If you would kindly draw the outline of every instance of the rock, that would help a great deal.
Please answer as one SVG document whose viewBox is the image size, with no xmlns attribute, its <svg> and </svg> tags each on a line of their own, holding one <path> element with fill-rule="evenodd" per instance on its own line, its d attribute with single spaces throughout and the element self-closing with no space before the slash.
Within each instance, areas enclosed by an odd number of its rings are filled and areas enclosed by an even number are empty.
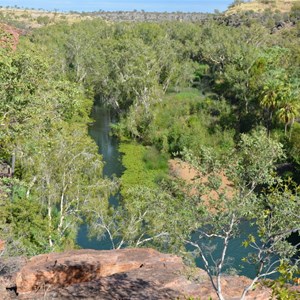
<svg viewBox="0 0 300 300">
<path fill-rule="evenodd" d="M 16 50 L 17 46 L 19 42 L 19 38 L 22 33 L 22 31 L 21 30 L 5 24 L 0 23 L 0 33 L 3 32 L 4 32 L 9 36 L 0 36 L 0 47 L 9 48 L 10 48 L 11 46 L 12 50 Z"/>
<path fill-rule="evenodd" d="M 29 260 L 17 274 L 14 283 L 9 283 L 12 287 L 16 286 L 18 295 L 12 292 L 1 295 L 0 300 L 16 299 L 20 300 L 45 299 L 73 299 L 134 300 L 187 299 L 191 297 L 198 299 L 218 299 L 204 270 L 185 267 L 180 257 L 168 254 L 163 254 L 151 249 L 122 249 L 109 251 L 81 250 L 59 253 L 40 255 Z M 241 276 L 227 276 L 222 278 L 223 295 L 229 300 L 239 299 L 245 286 L 249 285 L 251 279 Z M 257 287 L 255 291 L 250 292 L 247 299 L 264 300 L 270 298 L 270 292 L 267 288 Z M 5 291 L 2 286 L 1 292 Z M 0 289 L 1 287 L 1 276 L 0 278 Z"/>
<path fill-rule="evenodd" d="M 40 255 L 31 259 L 22 269 L 17 275 L 16 283 L 19 294 L 35 291 L 48 286 L 66 287 L 74 284 L 78 284 L 93 281 L 116 274 L 125 273 L 140 269 L 147 270 L 172 270 L 178 272 L 183 266 L 181 259 L 175 256 L 160 253 L 151 249 L 125 249 L 121 250 L 107 251 L 85 250 L 72 251 L 63 253 L 53 253 L 45 255 Z"/>
<path fill-rule="evenodd" d="M 16 297 L 16 283 L 15 285 L 16 279 L 16 273 L 25 265 L 27 261 L 25 257 L 14 257 L 12 258 L 0 258 L 0 300 L 6 300 L 15 299 Z"/>
<path fill-rule="evenodd" d="M 0 240 L 0 251 L 4 251 L 5 249 L 5 241 L 4 240 Z"/>
</svg>

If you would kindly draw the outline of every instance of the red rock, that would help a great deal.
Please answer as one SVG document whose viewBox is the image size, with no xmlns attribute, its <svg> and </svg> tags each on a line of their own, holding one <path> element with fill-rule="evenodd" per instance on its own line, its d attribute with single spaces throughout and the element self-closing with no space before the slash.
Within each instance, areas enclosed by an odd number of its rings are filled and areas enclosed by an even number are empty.
<svg viewBox="0 0 300 300">
<path fill-rule="evenodd" d="M 44 255 L 40 255 L 31 259 L 17 275 L 16 282 L 18 288 L 18 292 L 23 293 L 37 290 L 46 285 L 56 286 L 61 287 L 73 284 L 92 281 L 118 273 L 128 272 L 144 267 L 155 268 L 159 268 L 167 263 L 169 268 L 177 269 L 183 266 L 180 258 L 175 256 L 160 253 L 151 249 L 124 249 L 122 250 L 107 251 L 85 250 L 72 251 L 63 253 L 53 253 Z"/>
<path fill-rule="evenodd" d="M 15 280 L 18 294 L 17 300 L 42 299 L 73 299 L 134 300 L 186 299 L 191 296 L 197 299 L 218 299 L 205 272 L 201 269 L 191 270 L 185 266 L 179 257 L 167 254 L 163 254 L 151 249 L 123 249 L 109 251 L 81 250 L 62 253 L 54 253 L 42 255 L 32 258 L 18 273 Z M 249 285 L 251 280 L 242 276 L 227 276 L 222 278 L 223 294 L 226 300 L 239 299 L 245 286 Z M 255 291 L 251 291 L 246 300 L 265 300 L 270 298 L 270 289 L 257 287 Z M 6 295 L 5 299 L 14 299 Z M 187 279 L 192 276 L 194 281 Z"/>
<path fill-rule="evenodd" d="M 22 33 L 22 30 L 21 30 L 5 24 L 0 24 L 0 32 L 1 34 L 1 31 L 7 34 L 7 36 L 2 36 L 0 35 L 0 47 L 9 48 L 11 47 L 12 50 L 16 50 L 17 46 L 19 42 L 19 37 Z"/>
<path fill-rule="evenodd" d="M 0 251 L 4 251 L 5 249 L 5 241 L 1 240 L 0 241 Z"/>
</svg>

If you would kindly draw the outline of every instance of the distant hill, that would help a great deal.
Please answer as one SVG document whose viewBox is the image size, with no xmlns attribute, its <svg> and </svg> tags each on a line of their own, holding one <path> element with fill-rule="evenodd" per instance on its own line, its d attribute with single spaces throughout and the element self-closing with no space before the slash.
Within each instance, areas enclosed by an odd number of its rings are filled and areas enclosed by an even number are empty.
<svg viewBox="0 0 300 300">
<path fill-rule="evenodd" d="M 207 20 L 213 14 L 193 12 L 189 13 L 179 12 L 171 12 L 173 13 L 165 12 L 152 12 L 138 11 L 120 11 L 108 12 L 104 11 L 85 13 L 80 14 L 84 16 L 97 17 L 108 21 L 119 22 L 155 22 L 174 21 L 178 21 L 197 22 Z"/>
<path fill-rule="evenodd" d="M 47 25 L 56 23 L 62 21 L 67 21 L 68 23 L 72 23 L 80 21 L 86 19 L 91 18 L 87 16 L 82 16 L 81 14 L 75 13 L 68 13 L 54 12 L 39 10 L 28 9 L 8 8 L 0 7 L 0 23 L 5 23 L 22 29 L 35 28 L 41 27 Z"/>
<path fill-rule="evenodd" d="M 73 23 L 84 20 L 98 18 L 108 21 L 115 22 L 153 22 L 176 21 L 182 21 L 197 22 L 205 20 L 213 14 L 201 13 L 190 13 L 176 12 L 172 13 L 162 12 L 129 11 L 117 11 L 111 12 L 101 11 L 78 13 L 80 12 L 73 12 L 65 13 L 40 10 L 0 7 L 0 23 L 5 23 L 20 28 L 25 29 L 36 28 L 57 23 L 58 22 L 65 21 L 69 23 Z"/>
<path fill-rule="evenodd" d="M 226 14 L 233 14 L 245 11 L 263 12 L 267 10 L 273 11 L 274 12 L 278 12 L 285 13 L 290 11 L 292 7 L 296 2 L 300 3 L 300 1 L 298 0 L 255 0 L 251 1 L 235 1 L 235 5 L 234 3 L 227 11 Z"/>
<path fill-rule="evenodd" d="M 49 25 L 64 21 L 70 24 L 84 20 L 99 19 L 109 22 L 160 22 L 173 21 L 202 23 L 208 20 L 214 19 L 221 24 L 237 27 L 243 25 L 249 26 L 254 20 L 269 28 L 273 31 L 279 29 L 294 26 L 300 19 L 300 0 L 261 0 L 245 2 L 236 0 L 232 6 L 224 13 L 215 14 L 201 13 L 190 13 L 176 12 L 172 13 L 162 12 L 128 11 L 119 11 L 107 12 L 102 10 L 91 12 L 72 12 L 64 13 L 56 11 L 46 11 L 42 10 L 26 9 L 7 7 L 0 7 L 0 22 L 23 30 L 23 33 L 31 29 Z M 295 3 L 299 3 L 299 9 L 293 15 L 289 12 Z"/>
</svg>

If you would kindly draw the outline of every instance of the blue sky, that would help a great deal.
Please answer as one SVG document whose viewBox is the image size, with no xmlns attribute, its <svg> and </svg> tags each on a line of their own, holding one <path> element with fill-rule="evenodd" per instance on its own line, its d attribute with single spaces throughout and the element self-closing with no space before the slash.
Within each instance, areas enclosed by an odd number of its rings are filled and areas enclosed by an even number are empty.
<svg viewBox="0 0 300 300">
<path fill-rule="evenodd" d="M 150 1 L 144 0 L 130 0 L 132 1 L 118 0 L 105 1 L 99 0 L 46 0 L 42 1 L 34 0 L 0 0 L 0 5 L 5 6 L 13 6 L 15 5 L 26 8 L 42 8 L 48 10 L 52 10 L 57 9 L 61 11 L 67 11 L 71 10 L 82 11 L 98 11 L 99 9 L 111 11 L 116 10 L 135 10 L 133 9 L 149 11 L 167 11 L 171 12 L 174 11 L 197 12 L 212 12 L 216 9 L 222 11 L 227 9 L 228 5 L 234 1 L 232 0 L 190 0 L 154 0 Z"/>
</svg>

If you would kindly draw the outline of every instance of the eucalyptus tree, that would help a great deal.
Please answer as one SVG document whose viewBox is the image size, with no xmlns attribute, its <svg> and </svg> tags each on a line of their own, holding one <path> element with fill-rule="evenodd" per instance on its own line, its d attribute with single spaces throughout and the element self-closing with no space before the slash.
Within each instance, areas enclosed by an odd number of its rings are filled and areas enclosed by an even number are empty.
<svg viewBox="0 0 300 300">
<path fill-rule="evenodd" d="M 119 110 L 128 110 L 131 105 L 136 106 L 142 105 L 147 110 L 151 102 L 159 98 L 160 92 L 164 92 L 171 86 L 188 86 L 192 81 L 195 65 L 190 58 L 190 53 L 194 41 L 189 41 L 193 36 L 193 28 L 185 33 L 188 39 L 184 41 L 183 37 L 174 36 L 174 30 L 168 34 L 168 26 L 160 24 L 128 24 L 124 23 L 110 24 L 97 20 L 90 20 L 71 25 L 63 24 L 56 25 L 51 28 L 44 28 L 35 32 L 31 40 L 38 45 L 47 45 L 43 48 L 53 59 L 58 58 L 58 63 L 52 65 L 56 72 L 62 71 L 73 81 L 83 84 L 85 88 L 92 90 L 97 98 Z M 173 23 L 169 23 L 171 27 L 176 27 Z M 180 31 L 184 32 L 184 25 Z M 187 48 L 187 43 L 192 44 Z M 195 45 L 192 50 L 195 51 Z M 47 34 L 51 31 L 51 35 Z"/>
<path fill-rule="evenodd" d="M 43 236 L 38 247 L 34 248 L 37 242 L 31 235 L 26 238 L 21 237 L 22 244 L 32 255 L 39 252 L 63 249 L 68 246 L 74 246 L 77 231 L 81 218 L 81 210 L 86 200 L 95 189 L 103 196 L 103 202 L 107 201 L 102 183 L 102 159 L 95 144 L 88 135 L 87 128 L 88 116 L 93 102 L 86 98 L 82 89 L 77 85 L 51 71 L 50 65 L 52 61 L 44 56 L 42 51 L 38 56 L 36 52 L 37 48 L 26 45 L 20 52 L 16 52 L 6 56 L 1 56 L 1 93 L 2 99 L 0 107 L 2 117 L 1 132 L 1 160 L 9 160 L 13 150 L 16 157 L 16 169 L 15 176 L 22 180 L 22 198 L 30 210 L 29 215 L 41 210 L 39 216 L 26 216 L 19 208 L 19 202 L 13 203 L 7 220 L 11 220 L 15 229 L 23 222 L 23 218 L 32 219 L 32 224 L 40 218 L 47 221 L 47 247 Z M 12 191 L 17 190 L 17 184 L 12 183 L 13 187 Z M 40 227 L 44 228 L 45 222 Z"/>
<path fill-rule="evenodd" d="M 29 183 L 26 193 L 27 197 L 35 196 L 47 211 L 47 216 L 49 237 L 48 241 L 50 249 L 62 249 L 66 244 L 73 245 L 81 218 L 81 211 L 84 204 L 91 195 L 94 189 L 97 189 L 100 195 L 100 189 L 102 178 L 102 163 L 101 158 L 97 153 L 97 149 L 95 145 L 87 135 L 85 130 L 76 124 L 67 124 L 63 122 L 56 122 L 56 124 L 51 126 L 46 136 L 45 131 L 38 127 L 31 130 L 30 140 L 26 134 L 18 145 L 17 152 L 23 167 L 23 178 Z M 103 201 L 107 200 L 104 196 Z"/>
<path fill-rule="evenodd" d="M 283 181 L 275 185 L 261 194 L 250 213 L 257 227 L 258 233 L 258 237 L 251 235 L 242 244 L 252 250 L 243 260 L 248 263 L 257 267 L 257 271 L 250 285 L 244 289 L 242 299 L 245 299 L 247 292 L 251 290 L 259 280 L 264 278 L 273 274 L 281 275 L 287 281 L 291 281 L 299 271 L 300 264 L 299 255 L 299 242 L 293 243 L 290 240 L 291 234 L 300 234 L 300 218 L 297 212 L 300 203 L 299 188 L 289 181 Z M 289 296 L 289 291 L 287 290 L 286 295 L 287 299 L 295 299 Z"/>
<path fill-rule="evenodd" d="M 206 175 L 207 181 L 198 180 L 193 183 L 194 189 L 198 189 L 199 197 L 199 205 L 203 205 L 204 213 L 201 222 L 194 227 L 192 238 L 186 238 L 186 243 L 194 247 L 196 253 L 202 260 L 219 299 L 225 299 L 222 289 L 221 281 L 228 258 L 228 247 L 232 239 L 240 235 L 239 224 L 246 220 L 257 227 L 257 237 L 250 235 L 248 240 L 244 242 L 245 247 L 250 245 L 252 249 L 245 261 L 257 266 L 257 272 L 250 285 L 245 287 L 240 299 L 245 299 L 247 294 L 258 280 L 280 271 L 283 264 L 288 264 L 295 272 L 299 262 L 293 267 L 290 260 L 296 252 L 296 246 L 289 245 L 286 240 L 292 232 L 299 232 L 299 218 L 296 211 L 299 204 L 299 196 L 292 196 L 290 189 L 282 192 L 281 188 L 273 189 L 272 193 L 258 195 L 258 188 L 264 186 L 272 188 L 277 182 L 280 186 L 281 179 L 274 176 L 275 162 L 283 156 L 282 145 L 267 137 L 265 131 L 258 131 L 248 135 L 242 135 L 237 151 L 224 161 L 225 165 L 221 162 L 217 163 L 210 152 L 202 151 L 201 156 L 195 156 L 187 151 L 186 158 L 191 164 L 202 176 Z M 211 242 L 218 241 L 221 245 L 221 254 L 216 257 L 211 248 L 206 247 Z M 222 184 L 221 176 L 226 176 L 228 181 L 227 185 Z"/>
<path fill-rule="evenodd" d="M 141 105 L 148 108 L 152 100 L 156 98 L 158 87 L 158 79 L 159 73 L 155 53 L 149 46 L 144 44 L 142 40 L 138 38 L 129 39 L 122 37 L 118 39 L 109 41 L 105 44 L 106 61 L 109 71 L 109 78 L 108 82 L 99 82 L 95 87 L 96 91 L 104 98 L 106 102 L 118 109 L 124 109 L 130 107 L 131 105 L 136 106 Z"/>
<path fill-rule="evenodd" d="M 200 49 L 201 60 L 209 64 L 211 72 L 211 77 L 214 83 L 213 88 L 220 93 L 232 99 L 231 101 L 236 104 L 241 114 L 248 114 L 251 108 L 255 107 L 255 83 L 257 80 L 257 75 L 255 72 L 255 66 L 265 47 L 268 36 L 266 31 L 262 26 L 256 25 L 249 27 L 243 27 L 235 28 L 212 24 L 205 25 L 202 32 L 202 42 Z M 239 41 L 238 45 L 236 41 Z"/>
<path fill-rule="evenodd" d="M 191 201 L 178 187 L 174 187 L 171 193 L 170 188 L 167 184 L 163 186 L 155 188 L 151 188 L 143 186 L 136 186 L 128 189 L 124 194 L 124 198 L 119 207 L 107 209 L 101 205 L 101 199 L 92 198 L 85 207 L 85 209 L 90 231 L 90 235 L 95 237 L 100 241 L 105 237 L 109 239 L 111 245 L 111 249 L 118 249 L 122 247 L 144 247 L 146 246 L 155 247 L 165 251 L 169 251 L 178 252 L 184 248 L 182 241 L 183 236 L 189 232 L 191 228 L 191 224 L 195 219 L 195 214 L 201 215 L 201 209 L 198 210 L 195 206 L 195 202 Z M 178 197 L 173 197 L 175 193 Z"/>
<path fill-rule="evenodd" d="M 50 79 L 43 84 L 41 83 L 34 95 L 35 100 L 28 103 L 24 111 L 31 112 L 31 118 L 22 124 L 22 130 L 15 140 L 15 149 L 19 165 L 22 169 L 22 178 L 29 184 L 25 196 L 37 198 L 47 212 L 48 229 L 49 235 L 48 239 L 50 250 L 62 249 L 67 245 L 74 243 L 81 218 L 81 208 L 93 189 L 98 189 L 102 180 L 102 159 L 95 144 L 88 135 L 86 127 L 87 115 L 92 102 L 85 99 L 81 91 L 73 84 L 67 81 L 54 81 Z M 104 196 L 103 201 L 107 201 Z"/>
</svg>

